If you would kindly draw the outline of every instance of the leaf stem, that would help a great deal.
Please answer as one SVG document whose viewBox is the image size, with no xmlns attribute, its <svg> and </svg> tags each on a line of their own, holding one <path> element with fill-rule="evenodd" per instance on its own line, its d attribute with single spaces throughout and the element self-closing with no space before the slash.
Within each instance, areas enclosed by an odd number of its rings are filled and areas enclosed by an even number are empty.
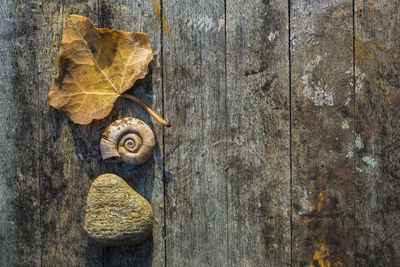
<svg viewBox="0 0 400 267">
<path fill-rule="evenodd" d="M 158 115 L 142 101 L 138 98 L 132 95 L 128 94 L 122 94 L 121 97 L 132 100 L 138 104 L 144 109 L 157 121 L 161 124 L 166 127 L 173 127 L 172 124 L 171 124 Z"/>
</svg>

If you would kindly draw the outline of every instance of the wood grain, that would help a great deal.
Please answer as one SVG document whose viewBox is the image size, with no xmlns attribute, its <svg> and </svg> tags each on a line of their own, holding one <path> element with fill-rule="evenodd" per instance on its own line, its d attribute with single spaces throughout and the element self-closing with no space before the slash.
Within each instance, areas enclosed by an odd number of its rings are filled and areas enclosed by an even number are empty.
<svg viewBox="0 0 400 267">
<path fill-rule="evenodd" d="M 0 266 L 354 266 L 400 266 L 399 205 L 400 149 L 399 32 L 398 26 L 400 17 L 396 1 L 346 0 L 289 1 L 267 0 L 246 1 L 142 0 L 65 0 L 61 1 L 3 0 L 0 5 L 0 134 L 3 159 L 0 163 Z M 84 126 L 76 125 L 47 104 L 47 95 L 57 68 L 58 51 L 65 20 L 72 13 L 88 16 L 99 27 L 147 32 L 155 54 L 149 74 L 130 91 L 175 125 L 172 129 L 164 129 L 134 103 L 120 98 L 109 118 Z M 155 218 L 152 238 L 140 245 L 105 248 L 89 243 L 82 226 L 87 192 L 92 181 L 99 175 L 108 172 L 117 174 L 152 204 Z M 132 115 L 148 123 L 158 136 L 154 159 L 138 167 L 104 163 L 101 159 L 99 144 L 102 132 L 114 119 Z"/>
<path fill-rule="evenodd" d="M 0 69 L 0 118 L 1 126 L 0 130 L 2 158 L 0 165 L 0 266 L 40 266 L 40 220 L 39 171 L 41 167 L 37 159 L 39 155 L 39 111 L 37 83 L 38 84 L 37 70 L 31 70 L 37 61 L 35 35 L 38 29 L 35 23 L 27 23 L 35 20 L 35 13 L 39 11 L 39 7 L 35 5 L 28 6 L 22 1 L 2 1 L 0 12 L 0 56 L 1 60 Z"/>
<path fill-rule="evenodd" d="M 227 175 L 228 219 L 228 266 L 290 266 L 290 215 L 291 209 L 290 180 L 289 75 L 288 38 L 288 7 L 286 1 L 252 1 L 232 0 L 227 2 L 226 12 L 227 64 L 227 115 L 228 123 L 226 131 L 227 162 L 226 171 Z"/>
<path fill-rule="evenodd" d="M 180 1 L 163 1 L 163 8 L 165 19 L 171 29 L 172 38 L 163 34 L 163 67 L 165 110 L 165 115 L 175 127 L 165 131 L 166 215 L 166 244 L 167 266 L 224 266 L 227 262 L 227 240 L 226 187 L 225 169 L 226 165 L 225 148 L 226 103 L 225 72 L 225 37 L 224 28 L 219 29 L 218 20 L 224 21 L 224 1 L 215 1 L 201 2 L 192 0 Z"/>
<path fill-rule="evenodd" d="M 312 3 L 308 1 L 293 1 L 290 8 L 291 50 L 292 67 L 291 71 L 292 91 L 292 154 L 293 178 L 292 185 L 293 213 L 292 236 L 292 266 L 350 266 L 354 264 L 354 182 L 353 159 L 351 155 L 353 151 L 353 91 L 352 80 L 353 60 L 352 1 L 329 1 L 319 0 Z"/>
<path fill-rule="evenodd" d="M 86 3 L 79 3 L 75 1 L 42 1 L 41 6 L 41 13 L 37 14 L 39 29 L 37 35 L 37 48 L 35 52 L 39 59 L 37 65 L 40 83 L 40 137 L 40 161 L 41 165 L 40 174 L 41 209 L 41 237 L 42 241 L 41 254 L 41 266 L 84 266 L 86 262 L 88 242 L 83 227 L 83 223 L 86 197 L 92 178 L 106 171 L 102 167 L 95 139 L 101 134 L 99 130 L 88 130 L 91 136 L 86 136 L 85 130 L 93 126 L 84 127 L 75 125 L 62 114 L 47 105 L 47 94 L 57 70 L 56 62 L 63 29 L 68 14 L 76 13 L 87 16 L 97 22 L 97 18 L 92 15 L 97 13 L 97 4 L 93 1 Z M 92 260 L 102 256 L 98 253 Z M 96 262 L 102 262 L 99 258 Z"/>
<path fill-rule="evenodd" d="M 163 210 L 163 186 L 158 159 L 162 153 L 160 147 L 160 127 L 157 128 L 158 143 L 154 159 L 134 169 L 124 164 L 106 164 L 101 159 L 99 144 L 101 135 L 107 126 L 114 120 L 121 117 L 134 116 L 154 126 L 151 119 L 143 110 L 125 100 L 120 100 L 111 115 L 102 121 L 97 121 L 87 126 L 75 125 L 58 112 L 47 105 L 47 93 L 56 69 L 57 52 L 63 25 L 68 14 L 80 14 L 90 17 L 98 27 L 107 27 L 126 30 L 146 31 L 156 53 L 160 46 L 160 33 L 156 18 L 145 19 L 140 8 L 124 2 L 112 3 L 104 1 L 92 1 L 85 3 L 70 1 L 60 5 L 45 2 L 41 19 L 43 24 L 50 26 L 42 28 L 38 47 L 45 47 L 41 52 L 40 70 L 43 87 L 41 91 L 42 133 L 41 161 L 43 166 L 41 178 L 42 209 L 42 265 L 47 266 L 55 265 L 88 266 L 123 266 L 159 264 L 164 260 L 164 253 L 162 232 L 164 227 Z M 154 246 L 151 238 L 141 245 L 112 248 L 104 248 L 88 243 L 82 226 L 86 197 L 91 181 L 101 174 L 108 172 L 116 173 L 154 205 L 155 220 L 154 235 Z M 144 99 L 146 94 L 152 96 L 157 90 L 153 91 L 152 86 L 159 87 L 160 82 L 159 61 L 156 56 L 150 67 L 150 74 L 135 87 L 137 95 L 156 110 L 160 108 L 161 101 L 152 101 L 153 97 Z M 46 24 L 46 21 L 57 21 L 57 24 Z M 135 10 L 137 15 L 133 16 L 131 10 Z M 153 9 L 145 9 L 151 13 Z M 120 19 L 114 20 L 114 16 Z"/>
<path fill-rule="evenodd" d="M 152 160 L 140 166 L 132 172 L 120 170 L 120 174 L 136 191 L 142 195 L 152 204 L 155 220 L 154 219 L 153 237 L 148 240 L 144 243 L 135 247 L 112 248 L 104 250 L 104 266 L 159 266 L 164 265 L 165 254 L 164 241 L 164 194 L 162 156 L 163 150 L 162 146 L 163 142 L 163 136 L 162 127 L 147 114 L 142 108 L 128 100 L 121 99 L 118 108 L 118 117 L 131 116 L 138 118 L 148 123 L 155 132 L 156 142 L 155 156 Z M 129 93 L 134 94 L 160 114 L 162 110 L 161 53 L 161 29 L 151 1 L 105 1 L 99 1 L 99 24 L 102 27 L 108 27 L 130 31 L 138 31 L 147 33 L 155 56 L 149 67 L 149 75 L 141 81 L 139 81 Z"/>
<path fill-rule="evenodd" d="M 397 1 L 366 1 L 356 0 L 355 5 L 355 44 L 356 115 L 355 131 L 360 137 L 360 141 L 362 145 L 355 155 L 357 195 L 356 206 L 356 265 L 361 266 L 400 266 L 400 235 L 399 231 L 400 211 L 399 207 L 400 199 L 400 163 L 399 158 L 400 138 L 400 91 L 399 87 L 400 81 L 399 75 L 400 67 L 400 32 L 399 28 L 400 14 Z"/>
</svg>

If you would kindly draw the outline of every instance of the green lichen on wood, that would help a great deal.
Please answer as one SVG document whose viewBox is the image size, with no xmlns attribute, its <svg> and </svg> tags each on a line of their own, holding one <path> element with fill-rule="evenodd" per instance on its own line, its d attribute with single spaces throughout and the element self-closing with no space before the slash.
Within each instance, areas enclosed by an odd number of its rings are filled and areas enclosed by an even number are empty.
<svg viewBox="0 0 400 267">
<path fill-rule="evenodd" d="M 367 164 L 369 168 L 375 168 L 376 164 L 375 160 L 369 156 L 366 156 L 362 158 L 362 161 Z"/>
</svg>

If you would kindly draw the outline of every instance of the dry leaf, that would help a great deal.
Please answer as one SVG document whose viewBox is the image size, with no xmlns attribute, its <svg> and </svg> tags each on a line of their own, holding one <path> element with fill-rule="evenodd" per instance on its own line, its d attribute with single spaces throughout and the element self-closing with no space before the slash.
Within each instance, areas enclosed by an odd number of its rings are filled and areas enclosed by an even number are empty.
<svg viewBox="0 0 400 267">
<path fill-rule="evenodd" d="M 152 50 L 146 34 L 140 33 L 96 28 L 88 18 L 77 15 L 69 15 L 63 34 L 58 63 L 58 74 L 55 78 L 47 99 L 51 106 L 67 114 L 77 124 L 89 124 L 92 120 L 105 118 L 112 110 L 114 102 L 139 79 L 144 78 L 148 71 L 148 65 L 153 56 Z"/>
</svg>

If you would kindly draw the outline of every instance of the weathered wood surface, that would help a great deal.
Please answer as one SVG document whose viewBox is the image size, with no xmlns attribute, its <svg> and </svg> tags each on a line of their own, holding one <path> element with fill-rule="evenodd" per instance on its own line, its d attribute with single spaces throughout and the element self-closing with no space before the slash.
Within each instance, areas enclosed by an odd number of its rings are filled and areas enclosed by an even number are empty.
<svg viewBox="0 0 400 267">
<path fill-rule="evenodd" d="M 90 1 L 86 3 L 71 1 L 17 1 L 1 3 L 2 47 L 2 56 L 9 65 L 3 65 L 2 69 L 5 79 L 2 79 L 2 122 L 4 126 L 1 133 L 9 141 L 2 144 L 2 149 L 6 149 L 11 158 L 5 161 L 1 180 L 2 218 L 1 236 L 2 266 L 102 266 L 163 265 L 164 257 L 163 231 L 164 227 L 163 193 L 164 189 L 160 161 L 162 157 L 162 128 L 151 121 L 150 117 L 138 107 L 124 100 L 120 101 L 110 117 L 87 126 L 74 125 L 62 114 L 47 105 L 47 93 L 57 69 L 56 63 L 63 26 L 68 14 L 76 13 L 88 16 L 100 27 L 110 27 L 147 32 L 156 55 L 150 67 L 150 74 L 136 86 L 136 94 L 156 110 L 161 110 L 160 55 L 161 33 L 158 20 L 154 13 L 153 3 Z M 112 248 L 102 248 L 88 243 L 85 233 L 82 227 L 86 197 L 91 181 L 99 175 L 106 172 L 118 173 L 138 192 L 148 199 L 154 206 L 155 224 L 153 231 L 154 243 L 151 238 L 141 245 Z M 113 120 L 126 116 L 134 116 L 149 123 L 155 131 L 158 143 L 154 159 L 132 170 L 123 165 L 112 165 L 103 163 L 100 155 L 99 142 L 103 131 Z"/>
<path fill-rule="evenodd" d="M 165 106 L 165 116 L 176 126 L 165 131 L 165 153 L 166 213 L 166 262 L 168 266 L 223 266 L 227 261 L 227 203 L 225 170 L 226 164 L 226 135 L 225 33 L 223 24 L 219 29 L 218 20 L 224 21 L 224 3 L 220 1 L 200 2 L 196 0 L 163 1 L 164 14 L 173 36 L 163 35 L 163 75 Z"/>
<path fill-rule="evenodd" d="M 400 136 L 400 31 L 399 27 L 400 19 L 399 2 L 394 0 L 374 1 L 366 1 L 356 0 L 355 5 L 355 99 L 355 133 L 359 138 L 359 142 L 355 152 L 356 189 L 355 230 L 355 249 L 357 266 L 400 266 Z"/>
<path fill-rule="evenodd" d="M 400 112 L 399 73 L 400 69 L 399 14 L 396 1 L 339 0 L 293 1 L 263 0 L 250 1 L 236 0 L 215 1 L 91 0 L 41 1 L 3 0 L 0 4 L 0 133 L 3 159 L 0 165 L 0 266 L 396 266 L 400 265 L 399 225 L 400 215 L 399 160 Z M 175 125 L 173 129 L 163 129 L 135 104 L 120 99 L 110 117 L 87 126 L 76 125 L 47 104 L 47 94 L 57 70 L 56 62 L 63 27 L 68 14 L 82 14 L 92 19 L 97 26 L 147 32 L 155 54 L 148 76 L 137 84 L 132 92 Z M 86 196 L 92 180 L 107 171 L 118 174 L 151 203 L 155 217 L 153 236 L 141 245 L 109 248 L 103 248 L 89 243 L 82 226 Z M 134 169 L 122 164 L 106 164 L 101 160 L 99 145 L 102 132 L 113 120 L 126 116 L 134 116 L 149 123 L 157 135 L 157 147 L 152 160 Z"/>
<path fill-rule="evenodd" d="M 294 266 L 351 266 L 354 261 L 354 184 L 353 159 L 348 153 L 353 151 L 353 118 L 354 102 L 352 81 L 353 55 L 352 1 L 346 0 L 324 1 L 293 1 L 291 5 L 291 48 L 292 138 L 292 165 L 293 169 L 292 184 L 292 201 L 293 205 L 292 216 L 292 262 Z"/>
<path fill-rule="evenodd" d="M 227 107 L 226 152 L 227 163 L 226 170 L 228 206 L 228 266 L 289 266 L 291 261 L 290 250 L 290 226 L 291 206 L 290 183 L 290 122 L 288 28 L 288 4 L 284 1 L 247 1 L 227 1 L 226 14 Z"/>
<path fill-rule="evenodd" d="M 37 28 L 34 14 L 35 10 L 19 8 L 23 1 L 10 1 L 1 1 L 0 17 L 0 56 L 1 60 L 0 69 L 0 116 L 1 124 L 0 135 L 2 139 L 0 144 L 3 154 L 0 168 L 0 265 L 5 266 L 17 265 L 21 266 L 40 265 L 40 247 L 41 243 L 40 234 L 40 186 L 38 178 L 41 166 L 37 160 L 40 155 L 40 109 L 37 71 L 32 71 L 32 66 L 36 66 L 36 39 L 35 32 Z M 32 21 L 31 25 L 28 21 Z"/>
</svg>

